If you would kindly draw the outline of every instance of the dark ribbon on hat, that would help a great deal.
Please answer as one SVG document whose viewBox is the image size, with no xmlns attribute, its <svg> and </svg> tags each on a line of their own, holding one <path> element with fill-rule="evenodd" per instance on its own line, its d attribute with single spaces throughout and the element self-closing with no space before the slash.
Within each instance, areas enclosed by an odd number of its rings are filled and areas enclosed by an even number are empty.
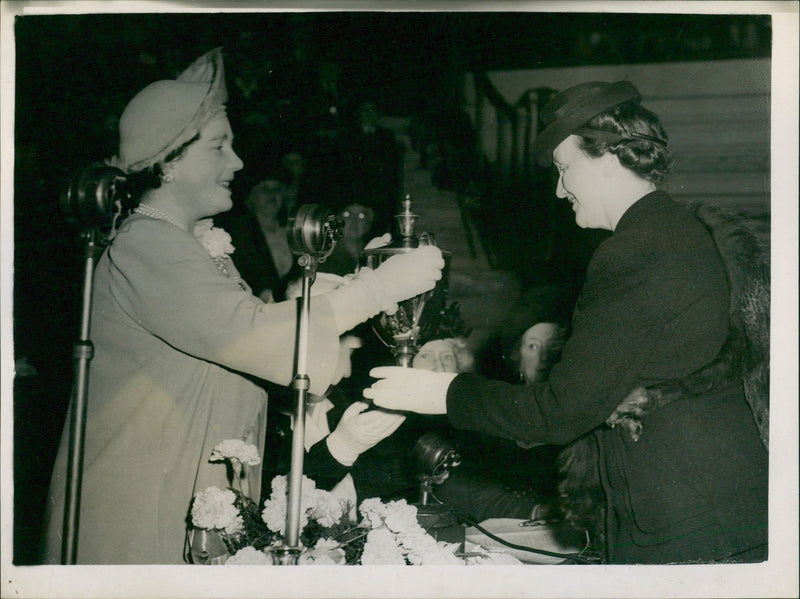
<svg viewBox="0 0 800 599">
<path fill-rule="evenodd" d="M 589 82 L 574 86 L 557 94 L 541 111 L 541 118 L 544 128 L 533 142 L 533 152 L 540 165 L 549 166 L 552 161 L 552 152 L 558 144 L 578 129 L 586 126 L 592 118 L 604 111 L 609 110 L 627 101 L 641 102 L 641 95 L 634 85 L 624 80 L 613 83 Z M 616 141 L 623 141 L 621 136 Z"/>
<path fill-rule="evenodd" d="M 593 139 L 598 139 L 612 143 L 618 143 L 624 141 L 633 141 L 637 139 L 644 140 L 659 144 L 666 147 L 668 144 L 667 140 L 637 132 L 632 132 L 628 135 L 623 135 L 618 133 L 590 128 L 583 127 L 576 130 L 574 134 Z"/>
</svg>

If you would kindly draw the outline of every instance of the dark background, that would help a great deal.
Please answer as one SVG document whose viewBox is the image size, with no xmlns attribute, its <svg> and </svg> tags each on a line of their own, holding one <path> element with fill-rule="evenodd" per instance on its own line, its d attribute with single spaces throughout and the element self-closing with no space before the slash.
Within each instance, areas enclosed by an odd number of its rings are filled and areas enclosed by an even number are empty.
<svg viewBox="0 0 800 599">
<path fill-rule="evenodd" d="M 78 232 L 58 209 L 58 196 L 68 180 L 86 164 L 112 156 L 117 148 L 116 120 L 129 99 L 151 81 L 173 77 L 204 52 L 223 45 L 229 94 L 229 115 L 237 138 L 235 144 L 250 173 L 236 182 L 244 186 L 266 169 L 303 129 L 302 99 L 313 89 L 321 63 L 337 63 L 341 70 L 340 86 L 345 100 L 371 96 L 386 115 L 408 116 L 460 107 L 464 72 L 543 67 L 761 57 L 770 57 L 771 33 L 768 15 L 663 15 L 446 12 L 327 12 L 323 13 L 171 14 L 28 16 L 15 18 L 16 70 L 14 229 L 14 357 L 25 357 L 39 374 L 15 380 L 15 564 L 35 563 L 44 495 L 72 384 L 71 347 L 78 333 L 82 260 Z"/>
</svg>

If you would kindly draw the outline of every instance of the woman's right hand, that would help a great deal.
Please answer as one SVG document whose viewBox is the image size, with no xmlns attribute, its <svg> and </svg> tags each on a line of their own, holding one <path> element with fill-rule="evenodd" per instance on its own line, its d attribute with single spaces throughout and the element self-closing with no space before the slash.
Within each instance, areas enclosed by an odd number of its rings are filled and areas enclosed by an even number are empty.
<svg viewBox="0 0 800 599">
<path fill-rule="evenodd" d="M 435 246 L 423 246 L 404 253 L 395 255 L 387 259 L 375 269 L 375 273 L 382 286 L 386 300 L 394 304 L 433 289 L 437 281 L 441 279 L 445 263 L 440 249 Z"/>
<path fill-rule="evenodd" d="M 385 438 L 391 435 L 405 420 L 405 415 L 380 409 L 368 409 L 369 405 L 365 402 L 355 402 L 347 408 L 335 430 L 327 437 L 326 442 L 331 455 L 344 466 L 351 466 L 361 453 L 369 449 Z"/>
</svg>

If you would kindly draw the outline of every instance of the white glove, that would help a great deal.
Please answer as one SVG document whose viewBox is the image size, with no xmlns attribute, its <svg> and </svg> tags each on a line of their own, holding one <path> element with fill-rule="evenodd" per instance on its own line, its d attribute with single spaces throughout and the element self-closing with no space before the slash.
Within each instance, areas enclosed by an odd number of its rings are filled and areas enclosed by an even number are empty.
<svg viewBox="0 0 800 599">
<path fill-rule="evenodd" d="M 375 404 L 386 409 L 416 412 L 422 414 L 445 414 L 447 391 L 452 380 L 456 377 L 457 373 L 436 372 L 417 369 L 388 366 L 374 368 L 369 372 L 370 376 L 380 379 L 364 390 L 362 394 L 366 399 L 372 399 Z"/>
<path fill-rule="evenodd" d="M 435 246 L 422 246 L 408 252 L 394 255 L 386 260 L 374 270 L 383 288 L 383 295 L 389 304 L 382 307 L 383 311 L 393 315 L 397 310 L 397 303 L 433 289 L 436 283 L 442 276 L 441 272 L 445 265 L 441 250 Z"/>
<path fill-rule="evenodd" d="M 367 268 L 360 269 L 353 279 L 326 294 L 331 304 L 336 320 L 337 329 L 340 334 L 344 333 L 382 311 L 392 314 L 397 311 L 397 302 L 410 298 L 434 288 L 436 281 L 441 279 L 444 266 L 441 250 L 434 246 L 423 246 L 389 258 L 374 270 Z"/>
<path fill-rule="evenodd" d="M 326 442 L 331 455 L 344 466 L 351 466 L 359 455 L 393 433 L 405 420 L 405 415 L 374 409 L 364 412 L 369 406 L 364 402 L 356 402 L 347 408 L 335 430 L 327 437 Z"/>
</svg>

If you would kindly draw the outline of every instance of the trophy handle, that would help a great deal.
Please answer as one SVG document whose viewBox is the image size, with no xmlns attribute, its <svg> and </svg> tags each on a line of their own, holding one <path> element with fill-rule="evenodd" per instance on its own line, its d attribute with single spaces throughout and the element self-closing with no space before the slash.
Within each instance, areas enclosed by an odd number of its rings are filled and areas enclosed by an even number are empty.
<svg viewBox="0 0 800 599">
<path fill-rule="evenodd" d="M 419 246 L 436 246 L 435 237 L 433 233 L 424 232 L 419 235 Z"/>
</svg>

